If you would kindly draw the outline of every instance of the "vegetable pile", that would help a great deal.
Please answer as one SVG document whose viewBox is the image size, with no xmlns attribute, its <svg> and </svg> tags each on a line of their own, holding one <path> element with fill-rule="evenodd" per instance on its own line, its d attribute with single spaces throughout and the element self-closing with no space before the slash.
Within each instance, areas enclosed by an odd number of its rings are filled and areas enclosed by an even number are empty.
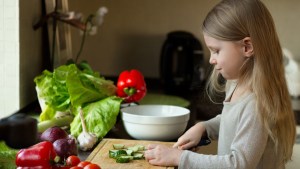
<svg viewBox="0 0 300 169">
<path fill-rule="evenodd" d="M 52 72 L 46 70 L 39 76 L 34 79 L 36 86 L 39 100 L 42 108 L 42 112 L 39 118 L 40 122 L 38 125 L 39 132 L 42 132 L 48 128 L 55 126 L 70 126 L 70 134 L 76 138 L 80 135 L 83 130 L 79 111 L 82 111 L 87 130 L 95 135 L 99 139 L 105 136 L 110 129 L 114 126 L 123 98 L 117 97 L 116 92 L 117 89 L 113 82 L 102 77 L 98 73 L 93 71 L 87 63 L 83 62 L 77 65 L 75 64 L 63 65 L 57 68 Z"/>
<path fill-rule="evenodd" d="M 62 127 L 66 126 L 70 127 L 70 134 L 78 140 L 81 149 L 85 151 L 90 149 L 102 138 L 108 133 L 115 124 L 120 108 L 122 102 L 128 103 L 141 101 L 140 100 L 145 96 L 147 91 L 145 82 L 142 73 L 135 69 L 128 71 L 126 70 L 120 73 L 117 84 L 117 86 L 115 86 L 113 81 L 107 80 L 98 73 L 93 71 L 89 64 L 82 62 L 78 64 L 72 63 L 68 65 L 61 65 L 52 72 L 45 70 L 38 76 L 34 78 L 39 101 L 42 108 L 42 111 L 39 118 L 38 131 L 41 133 L 50 128 L 55 126 Z"/>
<path fill-rule="evenodd" d="M 70 155 L 65 157 L 63 161 L 60 160 L 59 152 L 60 150 L 55 149 L 55 143 L 56 142 L 52 143 L 49 141 L 42 141 L 28 148 L 19 150 L 17 154 L 16 155 L 16 167 L 19 169 L 74 169 L 102 169 L 99 165 L 92 163 L 88 161 L 81 161 L 79 157 L 76 155 Z M 60 140 L 62 139 L 57 139 Z"/>
<path fill-rule="evenodd" d="M 58 157 L 59 157 L 58 162 L 63 161 L 69 156 L 72 155 L 77 155 L 78 153 L 76 140 L 64 130 L 62 128 L 55 126 L 50 128 L 49 128 L 42 133 L 40 137 L 40 141 L 47 141 L 52 143 L 53 145 L 53 147 Z"/>
<path fill-rule="evenodd" d="M 79 168 L 90 169 L 95 168 L 97 169 L 101 167 L 86 161 L 80 162 L 77 156 L 78 152 L 77 147 L 84 151 L 92 149 L 112 128 L 115 124 L 122 103 L 139 102 L 146 94 L 146 85 L 142 73 L 137 70 L 125 71 L 121 72 L 116 87 L 112 81 L 107 80 L 98 73 L 93 71 L 89 65 L 84 61 L 79 64 L 71 64 L 59 66 L 52 72 L 45 70 L 38 76 L 34 78 L 39 101 L 42 111 L 39 117 L 38 129 L 40 136 L 40 142 L 33 146 L 19 151 L 16 156 L 16 165 L 20 168 L 24 167 L 35 168 Z M 142 159 L 144 155 L 134 150 L 127 150 L 127 157 L 134 159 Z M 124 162 L 124 156 L 120 157 L 116 156 L 117 162 Z"/>
<path fill-rule="evenodd" d="M 147 90 L 143 75 L 137 70 L 125 71 L 121 72 L 116 87 L 112 81 L 107 80 L 98 73 L 93 71 L 89 65 L 84 61 L 79 64 L 75 64 L 63 65 L 57 68 L 52 72 L 45 70 L 38 76 L 34 78 L 39 101 L 42 111 L 39 117 L 38 129 L 39 135 L 39 142 L 33 146 L 19 150 L 10 149 L 2 142 L 0 142 L 0 168 L 16 168 L 20 169 L 31 168 L 56 169 L 101 169 L 101 167 L 88 161 L 81 161 L 78 156 L 78 147 L 84 151 L 92 149 L 112 128 L 115 124 L 122 103 L 139 102 L 146 94 Z M 115 158 L 117 162 L 123 163 L 131 160 L 142 159 L 144 158 L 142 151 L 145 150 L 143 146 L 128 147 L 126 150 L 124 146 L 118 150 L 111 150 L 110 157 Z M 117 151 L 123 151 L 123 154 Z"/>
</svg>

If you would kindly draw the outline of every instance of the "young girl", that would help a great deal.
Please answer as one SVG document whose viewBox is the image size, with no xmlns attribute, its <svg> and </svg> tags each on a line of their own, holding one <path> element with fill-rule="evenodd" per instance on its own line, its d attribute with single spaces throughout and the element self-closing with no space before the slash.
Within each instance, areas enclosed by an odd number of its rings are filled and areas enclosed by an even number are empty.
<svg viewBox="0 0 300 169">
<path fill-rule="evenodd" d="M 202 168 L 207 169 L 228 168 L 237 168 L 241 169 L 252 168 L 266 169 L 285 168 L 285 164 L 291 159 L 294 141 L 295 141 L 295 123 L 294 114 L 291 107 L 290 98 L 285 79 L 284 72 L 282 52 L 281 48 L 272 18 L 268 10 L 260 0 L 223 0 L 209 12 L 202 26 L 205 42 L 211 53 L 209 63 L 215 66 L 209 82 L 208 91 L 226 91 L 226 96 L 222 113 L 211 120 L 197 123 L 179 138 L 172 148 L 161 145 L 149 145 L 145 155 L 150 164 L 165 166 L 177 166 L 181 169 Z M 218 138 L 218 155 L 208 155 L 200 154 L 187 150 L 197 146 L 202 137 L 207 137 L 213 140 Z M 226 81 L 225 85 L 218 84 L 218 79 L 221 75 Z"/>
</svg>

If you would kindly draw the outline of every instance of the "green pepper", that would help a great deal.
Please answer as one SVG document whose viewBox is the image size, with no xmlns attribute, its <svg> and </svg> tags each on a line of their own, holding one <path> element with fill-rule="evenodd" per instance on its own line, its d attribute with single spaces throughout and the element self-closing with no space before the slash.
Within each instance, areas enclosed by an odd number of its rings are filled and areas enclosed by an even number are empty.
<svg viewBox="0 0 300 169">
<path fill-rule="evenodd" d="M 19 151 L 16 156 L 16 164 L 18 169 L 51 169 L 53 163 L 56 156 L 56 152 L 55 151 L 52 143 L 48 141 L 44 141 L 39 143 L 38 143 L 28 148 L 19 150 Z"/>
<path fill-rule="evenodd" d="M 120 73 L 117 84 L 117 96 L 124 98 L 124 102 L 129 103 L 133 102 L 137 102 L 141 100 L 146 94 L 147 90 L 146 85 L 144 78 L 144 77 L 141 72 L 135 69 L 130 70 L 132 71 L 124 71 Z"/>
</svg>

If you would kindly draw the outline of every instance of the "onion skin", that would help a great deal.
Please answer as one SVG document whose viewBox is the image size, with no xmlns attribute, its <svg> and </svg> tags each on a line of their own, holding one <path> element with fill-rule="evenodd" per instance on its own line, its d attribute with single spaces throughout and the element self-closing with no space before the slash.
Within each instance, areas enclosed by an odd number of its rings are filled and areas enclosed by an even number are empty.
<svg viewBox="0 0 300 169">
<path fill-rule="evenodd" d="M 40 140 L 43 141 L 49 141 L 53 143 L 57 140 L 59 139 L 63 139 L 68 138 L 68 133 L 66 131 L 59 127 L 55 126 L 50 128 L 49 128 L 42 133 L 40 137 Z"/>
<path fill-rule="evenodd" d="M 78 155 L 77 143 L 76 143 L 75 139 L 67 138 L 63 139 L 59 139 L 57 140 L 53 143 L 54 149 L 57 154 L 60 158 L 61 160 L 65 160 L 68 157 L 72 155 Z"/>
</svg>

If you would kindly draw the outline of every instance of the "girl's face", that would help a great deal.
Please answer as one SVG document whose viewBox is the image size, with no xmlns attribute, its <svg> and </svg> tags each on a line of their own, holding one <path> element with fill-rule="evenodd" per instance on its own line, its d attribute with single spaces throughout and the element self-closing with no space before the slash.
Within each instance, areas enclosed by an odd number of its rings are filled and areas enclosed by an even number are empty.
<svg viewBox="0 0 300 169">
<path fill-rule="evenodd" d="M 239 41 L 224 41 L 213 38 L 204 34 L 204 39 L 207 47 L 209 48 L 210 52 L 210 61 L 209 59 L 210 64 L 214 65 L 214 68 L 221 73 L 224 78 L 228 80 L 232 80 L 240 78 L 239 77 L 239 71 L 245 61 L 247 57 L 244 56 L 244 48 L 241 42 Z"/>
</svg>

